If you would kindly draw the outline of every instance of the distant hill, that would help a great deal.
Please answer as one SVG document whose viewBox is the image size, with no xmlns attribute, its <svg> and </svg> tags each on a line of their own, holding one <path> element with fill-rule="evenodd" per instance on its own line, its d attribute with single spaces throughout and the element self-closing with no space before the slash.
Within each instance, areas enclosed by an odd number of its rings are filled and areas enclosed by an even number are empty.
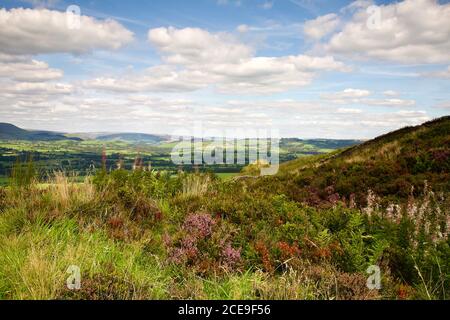
<svg viewBox="0 0 450 320">
<path fill-rule="evenodd" d="M 157 143 L 168 140 L 168 136 L 139 133 L 115 133 L 113 134 L 109 134 L 97 136 L 96 139 L 99 140 L 103 141 L 118 140 L 129 142 L 134 142 Z"/>
<path fill-rule="evenodd" d="M 11 124 L 7 123 L 0 123 L 0 139 L 5 140 L 17 140 L 40 141 L 47 141 L 70 140 L 81 141 L 82 139 L 75 137 L 67 137 L 63 134 L 47 131 L 37 131 L 25 130 Z"/>
</svg>

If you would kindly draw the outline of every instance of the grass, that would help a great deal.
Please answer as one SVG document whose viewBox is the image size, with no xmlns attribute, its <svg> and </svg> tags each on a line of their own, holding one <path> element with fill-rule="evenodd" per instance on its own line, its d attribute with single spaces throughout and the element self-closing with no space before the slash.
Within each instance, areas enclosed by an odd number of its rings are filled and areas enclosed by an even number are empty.
<svg viewBox="0 0 450 320">
<path fill-rule="evenodd" d="M 170 298 L 219 299 L 253 299 L 258 298 L 257 294 L 262 294 L 272 298 L 297 298 L 297 294 L 281 289 L 275 296 L 268 292 L 272 281 L 269 276 L 262 272 L 253 272 L 233 273 L 227 276 L 202 277 L 187 269 L 169 268 L 163 264 L 161 257 L 147 253 L 147 246 L 152 238 L 145 238 L 128 243 L 119 243 L 110 238 L 102 228 L 88 232 L 82 229 L 76 218 L 61 217 L 51 222 L 45 220 L 49 217 L 42 215 L 29 216 L 28 212 L 14 208 L 6 210 L 0 217 L 0 299 L 68 299 L 72 298 L 125 299 L 166 299 Z M 83 290 L 79 291 L 69 291 L 65 286 L 68 275 L 65 270 L 72 265 L 78 265 L 81 270 Z M 59 204 L 68 205 L 68 197 L 66 181 L 58 175 L 52 195 Z"/>
<path fill-rule="evenodd" d="M 191 222 L 190 233 L 184 233 L 189 216 L 199 218 L 189 212 L 219 212 L 211 207 L 221 203 L 221 196 L 213 193 L 226 194 L 227 181 L 211 179 L 209 175 L 182 175 L 163 180 L 153 180 L 141 172 L 130 173 L 130 181 L 122 186 L 108 176 L 105 187 L 98 186 L 100 176 L 86 179 L 84 183 L 73 183 L 63 174 L 58 172 L 46 187 L 31 186 L 26 189 L 4 189 L 0 220 L 0 299 L 263 299 L 366 299 L 393 298 L 402 280 L 391 275 L 386 278 L 386 288 L 381 292 L 368 290 L 365 286 L 366 277 L 363 271 L 375 247 L 363 238 L 372 239 L 367 235 L 358 239 L 356 230 L 367 228 L 361 214 L 336 208 L 334 215 L 350 215 L 349 225 L 339 231 L 330 231 L 327 220 L 332 217 L 322 211 L 300 207 L 282 197 L 266 199 L 241 200 L 248 192 L 243 190 L 226 211 L 234 214 L 222 220 L 212 220 L 212 231 L 194 241 L 198 253 L 184 262 L 175 262 L 172 255 L 179 250 L 188 250 L 183 243 L 205 227 L 205 221 Z M 173 196 L 162 198 L 151 205 L 150 198 L 135 197 L 115 198 L 131 187 L 130 183 L 156 183 L 164 189 L 176 184 L 178 179 L 182 181 Z M 446 280 L 438 285 L 430 277 L 426 266 L 412 266 L 421 270 L 417 282 L 408 283 L 412 297 L 438 298 L 447 292 L 448 284 Z M 66 289 L 67 270 L 72 264 L 81 268 L 82 288 L 79 292 Z M 227 264 L 220 247 L 225 245 L 229 241 L 233 248 L 239 247 L 239 265 Z M 339 257 L 331 258 L 327 250 L 341 237 L 340 246 L 352 260 L 341 262 Z M 300 244 L 304 228 L 311 228 L 312 220 L 320 229 L 308 234 L 308 242 Z M 255 215 L 260 209 L 279 212 L 260 218 Z M 270 221 L 277 216 L 290 220 L 279 226 Z M 236 205 L 245 205 L 247 212 L 240 212 Z M 262 208 L 253 207 L 252 203 L 257 203 Z M 447 268 L 441 260 L 440 268 Z M 441 271 L 441 275 L 447 276 L 447 271 Z"/>
</svg>

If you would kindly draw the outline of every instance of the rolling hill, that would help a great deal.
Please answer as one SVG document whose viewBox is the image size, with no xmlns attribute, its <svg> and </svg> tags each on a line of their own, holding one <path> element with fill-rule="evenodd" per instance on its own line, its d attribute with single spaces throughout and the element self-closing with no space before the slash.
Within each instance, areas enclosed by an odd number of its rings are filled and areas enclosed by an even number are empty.
<svg viewBox="0 0 450 320">
<path fill-rule="evenodd" d="M 163 141 L 167 141 L 169 138 L 166 136 L 160 135 L 156 135 L 140 133 L 116 133 L 112 134 L 100 135 L 96 137 L 96 140 L 107 141 L 112 141 L 117 140 L 135 143 L 139 142 L 150 143 L 159 143 Z"/>
<path fill-rule="evenodd" d="M 25 130 L 11 124 L 7 123 L 0 123 L 0 139 L 5 140 L 17 140 L 40 141 L 47 141 L 70 140 L 81 141 L 82 139 L 75 137 L 68 137 L 63 134 L 47 131 L 37 131 Z"/>
<path fill-rule="evenodd" d="M 149 143 L 156 144 L 168 140 L 169 136 L 138 133 L 81 133 L 69 134 L 47 131 L 26 130 L 9 123 L 0 123 L 0 139 L 5 140 L 17 140 L 40 141 L 47 141 L 68 140 L 81 141 L 86 139 L 90 140 L 109 141 L 116 141 L 118 140 L 133 143 Z"/>
</svg>

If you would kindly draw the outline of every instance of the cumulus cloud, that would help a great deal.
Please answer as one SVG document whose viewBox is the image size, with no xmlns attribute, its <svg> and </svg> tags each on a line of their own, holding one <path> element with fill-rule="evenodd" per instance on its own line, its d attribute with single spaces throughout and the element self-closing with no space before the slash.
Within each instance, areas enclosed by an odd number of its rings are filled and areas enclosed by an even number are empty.
<svg viewBox="0 0 450 320">
<path fill-rule="evenodd" d="M 120 77 L 102 77 L 83 82 L 84 88 L 122 92 L 154 92 L 159 91 L 172 92 L 193 91 L 212 86 L 222 93 L 259 94 L 266 94 L 286 91 L 290 89 L 302 87 L 310 84 L 320 71 L 347 71 L 346 66 L 330 57 L 314 57 L 299 55 L 301 56 L 273 57 L 256 57 L 244 60 L 238 63 L 231 63 L 189 66 L 181 70 L 171 65 L 164 65 L 151 68 L 139 74 L 132 74 Z"/>
<path fill-rule="evenodd" d="M 172 66 L 164 65 L 150 68 L 139 74 L 129 74 L 119 78 L 105 77 L 96 78 L 82 82 L 83 88 L 117 92 L 153 92 L 157 91 L 162 92 L 181 92 L 198 90 L 205 87 L 207 82 L 208 77 L 202 73 L 188 70 L 184 70 L 180 71 Z"/>
<path fill-rule="evenodd" d="M 379 6 L 379 11 L 369 12 L 364 7 L 356 11 L 350 20 L 343 26 L 342 30 L 334 34 L 324 48 L 330 52 L 352 56 L 380 59 L 405 63 L 444 63 L 450 61 L 450 26 L 448 17 L 450 16 L 450 4 L 441 4 L 435 0 L 406 0 L 402 2 Z M 377 16 L 379 12 L 379 22 Z"/>
<path fill-rule="evenodd" d="M 84 82 L 84 87 L 94 89 L 120 92 L 193 91 L 211 86 L 221 93 L 258 94 L 267 94 L 286 91 L 308 85 L 322 72 L 330 71 L 347 72 L 349 68 L 331 56 L 318 57 L 305 55 L 273 57 L 265 57 L 255 56 L 252 48 L 236 40 L 232 35 L 225 33 L 211 33 L 203 29 L 193 28 L 178 29 L 170 27 L 168 28 L 157 28 L 149 30 L 148 35 L 149 40 L 157 49 L 165 64 L 151 68 L 138 74 L 129 74 L 119 77 L 100 77 Z"/>
<path fill-rule="evenodd" d="M 52 95 L 69 94 L 73 92 L 74 90 L 73 86 L 69 84 L 59 83 L 37 83 L 19 82 L 21 83 L 2 84 L 2 90 L 3 94 L 8 95 Z"/>
<path fill-rule="evenodd" d="M 63 77 L 63 70 L 54 69 L 50 68 L 47 63 L 41 61 L 33 60 L 26 60 L 11 62 L 2 62 L 0 57 L 0 78 L 7 78 L 15 81 L 32 82 L 43 82 L 53 80 L 57 80 Z"/>
<path fill-rule="evenodd" d="M 303 27 L 303 31 L 306 36 L 314 40 L 318 40 L 336 30 L 340 23 L 340 20 L 337 14 L 332 13 L 327 15 L 316 17 L 318 18 L 312 20 L 306 21 Z"/>
<path fill-rule="evenodd" d="M 171 27 L 167 28 L 163 27 L 149 30 L 148 34 L 148 38 L 151 43 L 161 51 L 166 62 L 176 64 L 204 64 L 227 63 L 239 62 L 242 59 L 249 58 L 252 54 L 252 49 L 248 46 L 240 43 L 230 35 L 225 33 L 213 34 L 205 30 L 197 28 L 190 28 L 178 29 Z"/>
<path fill-rule="evenodd" d="M 194 94 L 192 99 L 171 99 L 175 93 L 182 93 L 211 88 L 221 93 L 261 95 L 302 88 L 325 72 L 349 72 L 350 68 L 333 57 L 335 51 L 349 57 L 353 50 L 335 46 L 340 41 L 353 41 L 350 25 L 360 23 L 363 31 L 365 10 L 371 1 L 357 1 L 343 10 L 352 16 L 346 24 L 342 15 L 330 14 L 304 23 L 303 30 L 310 39 L 324 42 L 327 51 L 319 57 L 310 54 L 270 56 L 259 56 L 253 47 L 241 41 L 253 31 L 273 32 L 273 27 L 257 29 L 244 25 L 238 27 L 236 37 L 229 33 L 216 33 L 197 28 L 178 29 L 171 27 L 148 30 L 148 41 L 158 50 L 162 64 L 140 71 L 129 70 L 121 76 L 97 75 L 93 79 L 63 84 L 63 71 L 53 68 L 33 55 L 52 53 L 82 54 L 98 49 L 112 50 L 123 46 L 133 39 L 132 33 L 114 21 L 82 17 L 80 30 L 67 29 L 65 14 L 57 11 L 21 9 L 0 9 L 0 118 L 24 125 L 52 129 L 99 131 L 105 128 L 104 123 L 108 123 L 108 129 L 122 131 L 165 132 L 200 121 L 208 128 L 225 127 L 259 127 L 264 126 L 285 129 L 284 136 L 344 138 L 369 137 L 407 125 L 417 124 L 430 119 L 426 111 L 409 110 L 417 102 L 403 98 L 393 90 L 376 93 L 364 89 L 350 88 L 337 92 L 324 93 L 318 101 L 276 100 L 247 97 L 241 100 L 228 102 L 216 101 L 209 96 L 203 100 Z M 356 53 L 362 56 L 392 60 L 387 54 L 405 46 L 409 42 L 419 50 L 412 55 L 411 61 L 441 61 L 447 29 L 435 32 L 442 23 L 441 13 L 432 10 L 423 15 L 438 18 L 431 21 L 415 21 L 410 11 L 411 19 L 407 21 L 406 9 L 397 4 L 382 6 L 382 15 L 392 26 L 386 30 L 366 37 L 367 43 L 360 39 L 353 44 Z M 418 1 L 423 8 L 434 7 L 447 8 L 433 1 Z M 446 77 L 449 70 L 445 69 L 426 76 Z M 394 6 L 397 20 L 384 15 Z M 383 35 L 395 33 L 396 41 L 386 40 Z M 160 98 L 148 95 L 163 92 Z M 411 40 L 411 28 L 416 34 L 416 38 Z M 423 39 L 433 39 L 436 47 Z M 420 49 L 431 47 L 425 55 Z M 397 24 L 407 28 L 401 33 Z M 299 25 L 293 32 L 301 33 Z M 368 106 L 395 107 L 390 109 Z M 447 103 L 440 108 L 449 108 Z"/>
<path fill-rule="evenodd" d="M 332 56 L 322 57 L 315 57 L 300 55 L 298 56 L 272 57 L 255 57 L 244 60 L 236 64 L 221 64 L 211 67 L 210 72 L 218 78 L 217 86 L 220 91 L 225 92 L 248 93 L 269 93 L 280 92 L 310 84 L 320 71 L 337 71 L 344 72 L 349 70 L 343 63 L 334 60 Z"/>
<path fill-rule="evenodd" d="M 54 11 L 45 9 L 29 9 L 17 8 L 8 10 L 4 9 L 0 9 L 0 52 L 4 54 L 15 55 L 30 55 L 52 53 L 65 53 L 80 54 L 90 52 L 96 49 L 113 50 L 121 47 L 133 40 L 133 33 L 114 20 L 106 20 L 102 21 L 86 16 L 80 16 L 80 29 L 72 29 L 68 28 L 67 16 L 65 12 Z"/>
</svg>

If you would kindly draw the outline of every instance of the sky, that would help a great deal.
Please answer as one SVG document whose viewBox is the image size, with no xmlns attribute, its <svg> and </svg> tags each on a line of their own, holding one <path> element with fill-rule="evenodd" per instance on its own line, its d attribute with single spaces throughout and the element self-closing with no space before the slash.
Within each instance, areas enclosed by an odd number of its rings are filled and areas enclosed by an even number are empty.
<svg viewBox="0 0 450 320">
<path fill-rule="evenodd" d="M 406 126 L 419 124 L 450 113 L 450 1 L 424 0 L 387 1 L 269 0 L 203 0 L 181 1 L 104 0 L 100 1 L 27 0 L 21 1 L 0 0 L 0 122 L 9 122 L 24 128 L 72 132 L 138 132 L 160 134 L 199 130 L 219 133 L 258 130 L 273 130 L 285 137 L 353 139 L 367 139 Z"/>
</svg>

